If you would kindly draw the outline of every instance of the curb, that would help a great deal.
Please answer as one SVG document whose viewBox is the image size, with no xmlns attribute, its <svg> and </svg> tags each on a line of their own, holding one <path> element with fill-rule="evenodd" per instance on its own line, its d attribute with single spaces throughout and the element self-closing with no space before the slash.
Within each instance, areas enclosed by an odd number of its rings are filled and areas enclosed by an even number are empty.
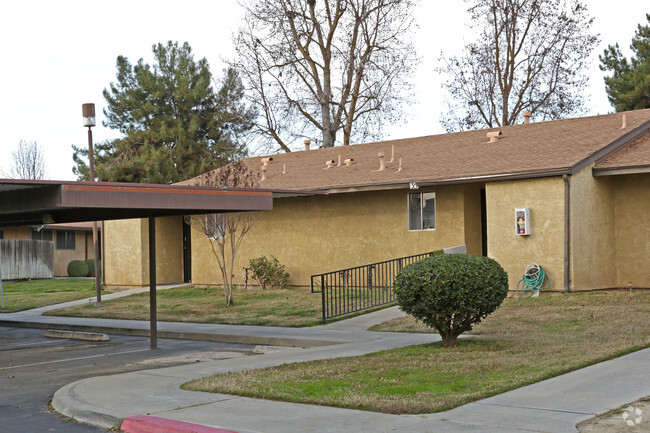
<svg viewBox="0 0 650 433">
<path fill-rule="evenodd" d="M 51 338 L 68 339 L 77 340 L 99 342 L 105 341 L 109 341 L 108 335 L 101 333 L 95 333 L 74 331 L 54 330 L 47 330 L 44 337 Z"/>
<path fill-rule="evenodd" d="M 101 428 L 110 429 L 122 422 L 120 418 L 107 414 L 100 413 L 98 408 L 88 406 L 78 399 L 74 390 L 78 382 L 74 382 L 63 387 L 56 391 L 52 399 L 51 406 L 60 414 L 65 414 L 75 421 L 101 427 Z"/>
<path fill-rule="evenodd" d="M 275 346 L 308 348 L 313 347 L 320 347 L 348 343 L 349 341 L 328 340 L 296 337 L 283 337 L 252 335 L 200 332 L 174 331 L 162 331 L 158 322 L 158 338 L 183 339 L 201 341 Z M 149 329 L 126 328 L 110 326 L 78 325 L 65 324 L 56 324 L 60 331 L 110 334 L 145 337 L 150 337 Z M 36 329 L 50 329 L 54 324 L 45 322 L 5 319 L 0 317 L 0 326 L 6 326 Z"/>
<path fill-rule="evenodd" d="M 184 422 L 152 416 L 139 415 L 127 418 L 121 423 L 120 430 L 126 433 L 237 433 L 233 431 Z"/>
</svg>

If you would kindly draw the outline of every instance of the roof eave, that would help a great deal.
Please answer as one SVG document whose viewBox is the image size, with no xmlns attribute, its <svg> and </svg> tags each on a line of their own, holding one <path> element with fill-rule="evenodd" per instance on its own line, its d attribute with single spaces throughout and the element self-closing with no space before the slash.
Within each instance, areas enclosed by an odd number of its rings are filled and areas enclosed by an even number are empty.
<svg viewBox="0 0 650 433">
<path fill-rule="evenodd" d="M 545 170 L 490 175 L 485 175 L 438 179 L 424 179 L 386 184 L 360 185 L 331 188 L 325 190 L 329 193 L 342 193 L 368 191 L 399 189 L 416 189 L 420 187 L 446 185 L 492 182 L 501 181 L 560 176 L 567 174 L 571 174 L 571 168 L 567 167 Z"/>
<path fill-rule="evenodd" d="M 625 167 L 610 167 L 602 168 L 595 167 L 591 170 L 594 177 L 605 176 L 628 175 L 631 174 L 639 174 L 650 173 L 650 165 L 643 165 L 645 166 Z"/>
</svg>

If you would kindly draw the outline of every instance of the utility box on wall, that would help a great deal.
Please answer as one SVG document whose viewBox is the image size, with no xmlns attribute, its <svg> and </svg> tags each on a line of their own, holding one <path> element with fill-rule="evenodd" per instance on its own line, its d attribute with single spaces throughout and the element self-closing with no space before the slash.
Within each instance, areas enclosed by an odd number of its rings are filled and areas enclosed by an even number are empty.
<svg viewBox="0 0 650 433">
<path fill-rule="evenodd" d="M 517 235 L 531 235 L 530 222 L 530 208 L 515 208 L 515 226 Z"/>
</svg>

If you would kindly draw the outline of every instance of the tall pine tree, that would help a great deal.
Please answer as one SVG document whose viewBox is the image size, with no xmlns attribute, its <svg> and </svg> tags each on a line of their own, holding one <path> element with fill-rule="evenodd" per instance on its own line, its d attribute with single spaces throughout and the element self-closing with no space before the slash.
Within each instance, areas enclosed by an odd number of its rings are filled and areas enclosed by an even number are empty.
<svg viewBox="0 0 650 433">
<path fill-rule="evenodd" d="M 643 26 L 639 23 L 630 47 L 635 55 L 628 60 L 622 54 L 618 43 L 613 46 L 609 45 L 600 58 L 600 70 L 605 71 L 611 71 L 612 75 L 604 78 L 609 101 L 618 112 L 639 109 L 650 108 L 650 14 L 646 14 L 647 25 Z"/>
<path fill-rule="evenodd" d="M 103 125 L 120 131 L 124 137 L 95 145 L 95 172 L 98 179 L 104 181 L 159 183 L 172 183 L 196 176 L 245 156 L 246 148 L 240 139 L 251 127 L 255 113 L 243 103 L 244 89 L 236 71 L 231 68 L 225 71 L 218 92 L 213 87 L 212 76 L 206 58 L 195 62 L 190 45 L 170 41 L 166 44 L 153 45 L 155 63 L 151 66 L 140 59 L 134 66 L 123 55 L 117 58 L 117 80 L 102 92 L 107 102 Z M 88 180 L 87 149 L 73 146 L 75 166 L 73 170 L 80 180 Z"/>
</svg>

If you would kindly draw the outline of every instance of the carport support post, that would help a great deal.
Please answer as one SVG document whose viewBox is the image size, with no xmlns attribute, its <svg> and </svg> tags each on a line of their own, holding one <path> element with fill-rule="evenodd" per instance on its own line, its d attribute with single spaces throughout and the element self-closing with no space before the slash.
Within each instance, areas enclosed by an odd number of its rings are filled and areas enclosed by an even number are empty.
<svg viewBox="0 0 650 433">
<path fill-rule="evenodd" d="M 1 245 L 0 247 L 0 309 L 4 310 L 3 286 L 2 288 L 2 256 Z"/>
<path fill-rule="evenodd" d="M 157 349 L 157 311 L 156 288 L 156 256 L 155 233 L 155 217 L 149 217 L 149 268 L 150 280 L 149 284 L 150 298 L 150 349 Z"/>
</svg>

